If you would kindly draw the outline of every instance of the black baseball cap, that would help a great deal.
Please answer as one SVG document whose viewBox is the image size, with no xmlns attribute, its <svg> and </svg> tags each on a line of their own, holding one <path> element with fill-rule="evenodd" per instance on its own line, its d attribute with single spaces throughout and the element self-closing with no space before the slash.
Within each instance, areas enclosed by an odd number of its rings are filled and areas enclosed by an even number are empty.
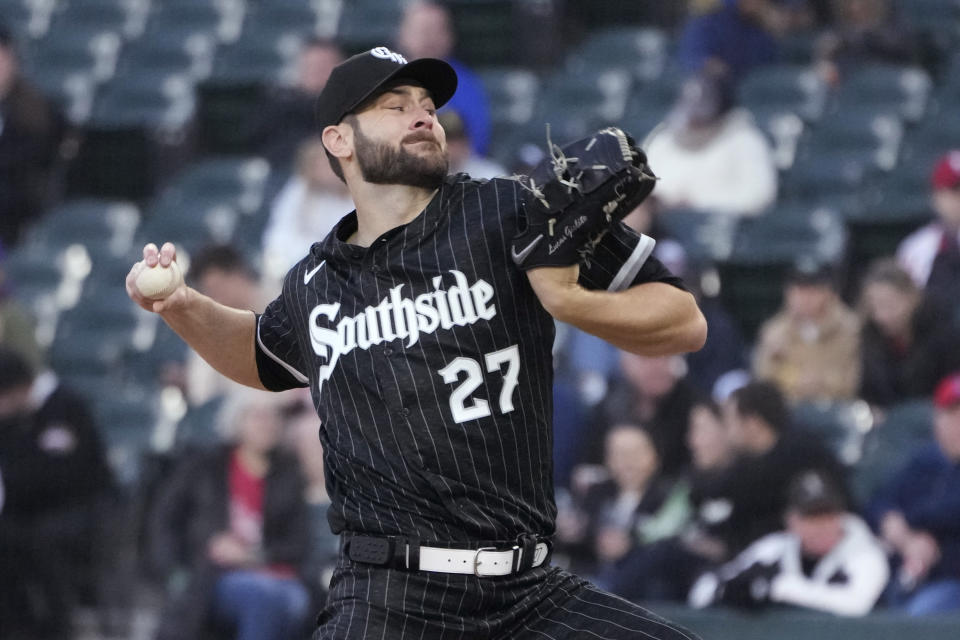
<svg viewBox="0 0 960 640">
<path fill-rule="evenodd" d="M 839 513 L 845 511 L 847 507 L 843 491 L 838 485 L 836 480 L 822 470 L 807 470 L 792 480 L 789 486 L 787 494 L 787 501 L 788 509 L 803 515 L 817 515 L 831 513 Z"/>
<path fill-rule="evenodd" d="M 385 47 L 381 46 L 353 56 L 334 68 L 317 102 L 316 111 L 318 124 L 321 131 L 328 126 L 337 124 L 348 114 L 364 102 L 395 81 L 405 79 L 413 80 L 431 93 L 435 105 L 438 109 L 452 97 L 457 87 L 457 74 L 450 65 L 442 60 L 431 58 L 422 58 L 409 62 L 402 56 Z"/>
</svg>

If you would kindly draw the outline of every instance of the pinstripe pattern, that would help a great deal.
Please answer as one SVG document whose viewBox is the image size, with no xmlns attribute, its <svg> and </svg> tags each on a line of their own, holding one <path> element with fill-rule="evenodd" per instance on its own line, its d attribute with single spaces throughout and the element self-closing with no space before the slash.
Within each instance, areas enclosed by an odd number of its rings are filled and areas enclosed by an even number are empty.
<svg viewBox="0 0 960 640">
<path fill-rule="evenodd" d="M 417 537 L 425 543 L 508 541 L 524 533 L 552 535 L 556 513 L 552 483 L 552 345 L 555 325 L 507 253 L 518 224 L 518 184 L 512 180 L 473 181 L 463 175 L 449 177 L 426 209 L 410 223 L 387 232 L 366 249 L 343 241 L 356 229 L 356 214 L 350 214 L 286 276 L 283 292 L 258 319 L 257 360 L 262 382 L 273 390 L 309 385 L 322 423 L 328 490 L 332 500 L 329 519 L 333 530 Z M 526 623 L 534 634 L 559 611 L 586 607 L 593 592 L 574 578 L 541 570 L 516 579 L 527 590 L 521 607 L 511 614 L 508 600 L 520 593 L 504 583 L 465 581 L 462 577 L 344 567 L 336 582 L 330 637 L 396 637 L 396 625 L 411 627 L 402 637 L 442 637 L 426 627 L 439 619 L 448 637 L 488 637 L 474 633 L 502 633 L 529 613 Z M 596 289 L 660 279 L 681 286 L 655 259 L 640 260 L 647 241 L 621 225 L 606 235 L 581 273 L 581 284 Z M 539 609 L 536 581 L 548 578 L 564 585 Z M 510 622 L 485 621 L 498 609 L 501 603 Z"/>
<path fill-rule="evenodd" d="M 480 579 L 470 576 L 399 571 L 360 565 L 343 559 L 334 574 L 328 605 L 319 617 L 319 625 L 313 640 L 334 640 L 364 638 L 435 640 L 554 639 L 626 639 L 695 640 L 695 635 L 632 603 L 599 590 L 591 584 L 558 568 L 534 569 L 522 575 L 491 579 Z"/>
</svg>

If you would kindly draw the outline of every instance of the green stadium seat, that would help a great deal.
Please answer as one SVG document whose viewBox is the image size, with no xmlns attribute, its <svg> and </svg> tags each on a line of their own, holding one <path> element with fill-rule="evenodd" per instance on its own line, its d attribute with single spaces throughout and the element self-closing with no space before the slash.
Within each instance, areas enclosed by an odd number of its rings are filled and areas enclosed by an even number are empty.
<svg viewBox="0 0 960 640">
<path fill-rule="evenodd" d="M 243 38 L 270 36 L 275 38 L 285 35 L 305 36 L 310 35 L 331 35 L 336 25 L 326 25 L 324 12 L 318 11 L 318 3 L 301 0 L 269 0 L 249 4 L 244 23 Z"/>
<path fill-rule="evenodd" d="M 107 252 L 114 255 L 125 255 L 129 253 L 132 240 L 140 219 L 139 210 L 133 203 L 122 201 L 91 199 L 80 199 L 67 201 L 52 209 L 30 233 L 29 241 L 33 244 L 42 244 L 52 249 L 63 249 L 72 244 L 79 243 L 84 244 L 90 253 Z"/>
<path fill-rule="evenodd" d="M 193 116 L 194 108 L 193 86 L 190 77 L 183 75 L 148 74 L 144 73 L 120 77 L 107 84 L 100 90 L 94 103 L 89 126 L 113 128 L 120 127 L 144 127 L 158 130 L 175 131 L 183 128 Z"/>
<path fill-rule="evenodd" d="M 622 121 L 632 82 L 630 75 L 623 71 L 609 70 L 597 76 L 579 77 L 562 72 L 553 75 L 544 82 L 532 122 L 550 123 L 553 141 L 562 144 L 582 137 L 601 127 L 608 126 Z"/>
<path fill-rule="evenodd" d="M 661 77 L 667 65 L 669 56 L 669 37 L 663 30 L 655 27 L 618 26 L 590 32 L 584 42 L 569 55 L 566 62 L 567 68 L 578 75 L 599 70 L 612 69 L 621 69 L 627 71 L 640 80 L 646 82 L 655 81 Z"/>
<path fill-rule="evenodd" d="M 842 215 L 838 207 L 802 202 L 783 202 L 760 216 L 742 219 L 737 227 L 729 260 L 743 264 L 790 263 L 801 257 L 807 256 L 822 262 L 836 263 L 842 255 L 845 247 L 845 238 Z"/>
<path fill-rule="evenodd" d="M 445 4 L 449 7 L 453 22 L 453 27 L 457 37 L 457 56 L 468 64 L 477 67 L 510 65 L 517 63 L 518 38 L 523 38 L 523 33 L 519 24 L 518 3 L 508 0 L 449 0 Z M 380 44 L 386 44 L 395 40 L 391 33 L 389 38 Z"/>
<path fill-rule="evenodd" d="M 851 481 L 852 491 L 862 505 L 894 474 L 906 464 L 912 454 L 932 438 L 933 410 L 931 401 L 926 400 L 913 400 L 891 407 L 887 410 L 885 418 L 870 431 L 865 440 L 862 459 L 856 465 Z"/>
<path fill-rule="evenodd" d="M 142 33 L 150 5 L 148 0 L 75 0 L 71 2 L 62 3 L 52 14 L 51 30 L 63 30 L 95 31 L 104 30 L 116 33 L 126 39 L 135 38 Z"/>
<path fill-rule="evenodd" d="M 536 74 L 529 70 L 518 67 L 485 68 L 478 73 L 487 96 L 491 114 L 491 120 L 494 127 L 505 125 L 521 125 L 530 121 L 533 115 L 540 86 L 540 82 Z"/>
<path fill-rule="evenodd" d="M 778 64 L 761 67 L 754 70 L 743 80 L 738 91 L 739 102 L 753 112 L 778 112 L 793 113 L 808 122 L 815 122 L 822 116 L 827 100 L 827 87 L 810 65 Z"/>
<path fill-rule="evenodd" d="M 118 77 L 145 75 L 156 77 L 179 75 L 187 77 L 195 82 L 205 79 L 211 72 L 216 41 L 212 34 L 194 33 L 179 38 L 161 34 L 146 35 L 124 47 L 119 58 L 116 73 Z"/>
<path fill-rule="evenodd" d="M 146 24 L 145 34 L 165 34 L 169 37 L 183 38 L 196 33 L 214 36 L 220 42 L 230 42 L 236 40 L 241 32 L 243 17 L 243 5 L 239 3 L 216 2 L 215 0 L 166 0 L 154 4 Z"/>
<path fill-rule="evenodd" d="M 224 398 L 220 396 L 207 401 L 201 405 L 190 407 L 177 426 L 174 450 L 180 450 L 213 445 L 223 440 L 223 436 L 217 431 L 218 417 L 224 403 Z"/>
<path fill-rule="evenodd" d="M 798 259 L 806 257 L 833 264 L 839 263 L 844 249 L 845 235 L 839 211 L 830 207 L 799 202 L 795 204 L 783 204 L 759 217 L 742 219 L 737 226 L 730 255 L 717 263 L 721 284 L 720 296 L 726 308 L 734 314 L 748 340 L 752 339 L 760 325 L 777 311 L 781 304 L 783 282 L 786 275 Z"/>
<path fill-rule="evenodd" d="M 735 217 L 703 211 L 683 209 L 677 209 L 662 213 L 657 220 L 668 236 L 677 240 L 686 250 L 688 258 L 696 262 L 709 263 L 728 258 L 733 250 L 733 244 L 738 221 Z"/>
<path fill-rule="evenodd" d="M 861 460 L 866 435 L 873 426 L 873 417 L 869 405 L 862 401 L 849 401 L 845 402 L 804 402 L 793 407 L 792 416 L 794 424 L 814 434 L 831 449 L 840 461 L 849 467 L 857 464 Z"/>
<path fill-rule="evenodd" d="M 337 39 L 347 52 L 356 52 L 391 43 L 395 40 L 396 30 L 402 16 L 402 3 L 398 0 L 352 0 L 343 3 L 336 33 Z"/>
<path fill-rule="evenodd" d="M 926 114 L 933 85 L 932 79 L 924 69 L 917 67 L 890 65 L 870 65 L 855 68 L 846 76 L 838 89 L 831 107 L 831 114 L 843 112 L 852 108 L 857 109 L 870 108 L 895 112 L 907 123 L 918 123 Z"/>
</svg>

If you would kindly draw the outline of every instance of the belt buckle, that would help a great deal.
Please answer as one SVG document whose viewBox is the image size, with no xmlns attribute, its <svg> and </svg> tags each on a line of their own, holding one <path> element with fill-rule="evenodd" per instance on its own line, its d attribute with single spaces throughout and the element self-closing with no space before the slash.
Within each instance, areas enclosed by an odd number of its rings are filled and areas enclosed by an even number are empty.
<svg viewBox="0 0 960 640">
<path fill-rule="evenodd" d="M 478 574 L 479 568 L 479 556 L 481 552 L 488 551 L 496 551 L 496 547 L 482 547 L 477 549 L 474 555 L 473 562 L 473 574 L 477 577 L 485 577 Z"/>
</svg>

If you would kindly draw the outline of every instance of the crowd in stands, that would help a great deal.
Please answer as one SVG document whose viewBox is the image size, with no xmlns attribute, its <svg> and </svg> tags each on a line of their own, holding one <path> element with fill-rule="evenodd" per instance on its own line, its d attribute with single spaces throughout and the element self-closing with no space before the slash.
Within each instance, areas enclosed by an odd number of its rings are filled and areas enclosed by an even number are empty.
<svg viewBox="0 0 960 640">
<path fill-rule="evenodd" d="M 568 326 L 557 326 L 554 480 L 558 506 L 554 559 L 628 599 L 750 609 L 793 607 L 852 617 L 883 609 L 914 616 L 960 612 L 960 127 L 927 148 L 910 147 L 847 182 L 845 192 L 803 191 L 792 163 L 817 162 L 815 117 L 806 120 L 784 156 L 784 139 L 740 93 L 766 69 L 802 69 L 830 101 L 874 66 L 918 71 L 933 83 L 960 82 L 960 14 L 944 14 L 944 33 L 914 27 L 907 0 L 697 0 L 658 3 L 552 2 L 571 45 L 552 51 L 554 69 L 513 60 L 510 86 L 491 85 L 495 70 L 461 51 L 459 14 L 470 2 L 405 2 L 383 42 L 408 58 L 441 57 L 457 68 L 459 91 L 439 115 L 447 134 L 452 168 L 483 179 L 523 171 L 543 158 L 543 121 L 533 139 L 497 99 L 576 74 L 576 56 L 594 35 L 626 27 L 617 14 L 629 3 L 628 25 L 666 38 L 670 60 L 638 93 L 670 96 L 641 120 L 589 123 L 622 125 L 643 145 L 660 183 L 624 223 L 657 239 L 656 255 L 688 284 L 708 319 L 710 334 L 704 350 L 686 356 L 650 357 L 626 353 Z M 217 374 L 164 327 L 133 321 L 148 339 L 99 386 L 63 367 L 47 325 L 81 296 L 121 288 L 122 273 L 110 269 L 108 240 L 126 248 L 115 258 L 128 267 L 137 257 L 139 236 L 110 218 L 115 235 L 85 253 L 39 257 L 53 210 L 73 197 L 65 185 L 87 131 L 24 65 L 30 32 L 0 26 L 0 576 L 0 637 L 67 638 L 78 606 L 106 607 L 117 589 L 147 583 L 160 594 L 158 638 L 307 638 L 334 566 L 340 541 L 329 531 L 320 426 L 308 395 L 252 393 Z M 270 174 L 241 176 L 260 186 L 248 213 L 238 185 L 227 224 L 215 225 L 221 201 L 195 203 L 206 217 L 182 237 L 143 239 L 183 243 L 190 284 L 225 305 L 259 311 L 277 292 L 286 271 L 353 206 L 315 131 L 313 105 L 332 68 L 355 50 L 337 34 L 315 29 L 301 39 L 286 85 L 271 77 L 236 128 L 242 156 L 267 159 Z M 164 403 L 134 446 L 134 483 L 129 485 L 123 437 L 105 407 L 132 386 L 130 360 L 148 364 L 147 393 Z M 891 221 L 867 192 L 908 169 L 919 177 L 921 210 Z M 70 305 L 70 279 L 57 279 L 41 297 L 23 278 L 25 264 L 39 274 L 54 259 L 88 275 Z M 747 284 L 774 297 L 734 298 L 723 262 L 756 268 Z M 947 90 L 922 118 L 897 125 L 922 130 L 923 117 L 956 118 L 960 96 Z M 887 242 L 863 255 L 851 249 L 874 213 Z M 767 262 L 767 245 L 790 241 L 812 229 L 824 236 Z M 822 208 L 853 209 L 860 228 L 827 225 Z M 147 212 L 171 193 L 160 185 L 135 204 Z M 607 70 L 615 78 L 639 51 L 624 48 Z M 742 237 L 764 225 L 775 230 L 740 253 Z M 134 548 L 133 580 L 111 549 Z M 628 89 L 597 83 L 592 92 L 613 101 Z M 847 178 L 825 163 L 821 182 Z M 532 120 L 547 112 L 532 104 Z"/>
</svg>

